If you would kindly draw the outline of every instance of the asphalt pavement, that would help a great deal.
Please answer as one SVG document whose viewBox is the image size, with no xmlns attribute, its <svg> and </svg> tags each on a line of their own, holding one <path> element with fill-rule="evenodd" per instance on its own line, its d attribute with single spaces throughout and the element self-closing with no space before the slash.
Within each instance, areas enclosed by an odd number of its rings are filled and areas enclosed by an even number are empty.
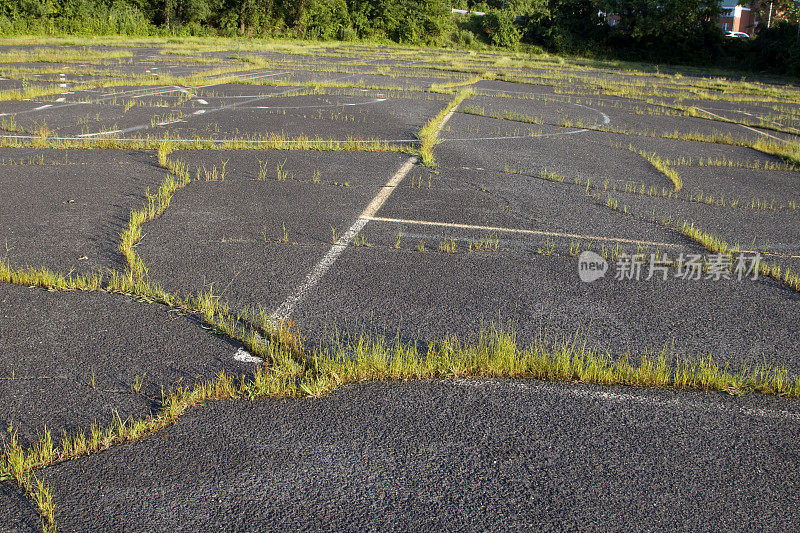
<svg viewBox="0 0 800 533">
<path fill-rule="evenodd" d="M 619 254 L 712 255 L 677 229 L 684 222 L 792 272 L 800 270 L 799 168 L 747 145 L 757 140 L 798 142 L 798 93 L 789 85 L 780 96 L 764 83 L 711 91 L 716 81 L 695 71 L 651 74 L 540 58 L 388 47 L 268 44 L 234 51 L 176 43 L 172 50 L 153 43 L 136 46 L 1 46 L 0 89 L 41 90 L 0 101 L 0 257 L 11 269 L 44 268 L 63 274 L 126 275 L 119 244 L 130 218 L 170 175 L 159 164 L 155 144 L 176 148 L 167 157 L 186 164 L 192 181 L 174 193 L 165 212 L 144 223 L 135 251 L 145 262 L 147 281 L 184 296 L 210 291 L 234 313 L 246 310 L 291 320 L 311 347 L 363 334 L 423 345 L 451 335 L 469 341 L 490 325 L 514 330 L 519 343 L 565 340 L 614 356 L 710 357 L 733 372 L 764 364 L 800 376 L 798 292 L 775 279 L 682 279 L 672 266 L 665 278 L 619 279 Z M 796 400 L 769 396 L 486 379 L 358 383 L 316 399 L 213 401 L 190 409 L 176 423 L 133 443 L 32 471 L 51 491 L 60 531 L 309 530 L 793 530 L 798 522 L 798 405 Z M 27 448 L 49 430 L 55 438 L 159 411 L 163 394 L 226 374 L 246 377 L 257 369 L 236 341 L 209 329 L 202 319 L 145 299 L 105 292 L 51 291 L 3 282 L 0 289 L 0 440 L 7 449 L 10 428 Z M 34 500 L 8 479 L 0 483 L 0 531 L 41 530 Z M 577 256 L 586 249 L 606 256 L 609 270 L 601 280 L 581 282 Z M 419 132 L 440 114 L 432 167 L 414 155 L 425 137 Z M 451 114 L 440 115 L 458 90 L 473 91 Z"/>
</svg>

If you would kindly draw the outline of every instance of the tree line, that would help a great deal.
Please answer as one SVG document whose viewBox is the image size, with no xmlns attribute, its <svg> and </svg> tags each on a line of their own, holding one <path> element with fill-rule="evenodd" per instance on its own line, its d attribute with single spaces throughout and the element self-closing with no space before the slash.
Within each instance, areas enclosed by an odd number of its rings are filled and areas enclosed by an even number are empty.
<svg viewBox="0 0 800 533">
<path fill-rule="evenodd" d="M 206 35 L 297 38 L 315 40 L 361 40 L 407 44 L 470 47 L 491 46 L 607 58 L 730 66 L 800 75 L 800 38 L 797 31 L 798 5 L 794 0 L 775 0 L 774 11 L 781 14 L 782 21 L 752 40 L 725 39 L 716 22 L 722 11 L 718 0 L 490 0 L 478 2 L 471 0 L 0 0 L 0 34 L 43 34 Z M 451 7 L 486 13 L 482 16 L 451 13 Z M 611 13 L 619 23 L 608 24 Z"/>
</svg>

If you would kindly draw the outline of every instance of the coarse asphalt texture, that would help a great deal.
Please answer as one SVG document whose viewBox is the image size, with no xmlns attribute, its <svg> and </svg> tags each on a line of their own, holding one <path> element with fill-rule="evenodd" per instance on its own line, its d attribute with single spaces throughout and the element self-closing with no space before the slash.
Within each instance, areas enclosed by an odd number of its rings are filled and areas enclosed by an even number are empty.
<svg viewBox="0 0 800 533">
<path fill-rule="evenodd" d="M 465 380 L 448 382 L 371 383 L 346 387 L 323 399 L 257 401 L 250 403 L 220 402 L 188 413 L 182 420 L 153 438 L 49 469 L 44 475 L 64 507 L 57 519 L 65 530 L 157 530 L 190 531 L 199 527 L 229 530 L 419 530 L 658 529 L 790 530 L 798 520 L 798 481 L 790 473 L 800 466 L 796 428 L 800 415 L 795 405 L 789 412 L 783 402 L 763 398 L 742 400 L 725 395 L 623 390 L 536 382 Z"/>
<path fill-rule="evenodd" d="M 104 280 L 95 291 L 59 290 L 8 279 L 0 285 L 0 436 L 3 453 L 35 447 L 49 431 L 57 451 L 61 438 L 159 414 L 168 395 L 226 375 L 245 380 L 271 367 L 200 314 L 105 284 L 134 275 L 119 244 L 134 212 L 159 201 L 159 187 L 175 178 L 163 158 L 184 167 L 188 175 L 160 211 L 143 222 L 131 248 L 143 263 L 143 279 L 177 298 L 208 296 L 244 323 L 253 316 L 292 325 L 309 349 L 336 350 L 341 339 L 383 338 L 424 349 L 448 337 L 469 343 L 491 326 L 512 332 L 518 345 L 559 341 L 631 362 L 661 353 L 670 360 L 709 357 L 733 373 L 761 366 L 784 369 L 787 381 L 800 377 L 800 293 L 787 282 L 761 276 L 683 279 L 673 263 L 663 278 L 644 266 L 639 280 L 620 278 L 626 254 L 659 259 L 699 255 L 710 265 L 714 253 L 682 232 L 685 223 L 790 274 L 800 272 L 800 90 L 790 83 L 718 78 L 699 71 L 653 71 L 519 54 L 314 43 L 260 43 L 232 49 L 222 45 L 156 41 L 134 45 L 0 45 L 0 260 L 7 271 L 44 269 L 66 280 L 95 275 Z M 60 531 L 309 530 L 550 530 L 579 529 L 792 530 L 797 525 L 800 407 L 794 399 L 765 395 L 475 378 L 428 381 L 382 381 L 353 384 L 316 398 L 218 400 L 191 407 L 176 421 L 140 439 L 31 469 L 54 500 L 54 523 Z M 31 492 L 14 482 L 6 454 L 0 461 L 0 531 L 32 531 L 53 526 Z M 579 279 L 579 253 L 598 252 L 609 262 L 605 277 L 586 284 Z M 426 123 L 436 127 L 432 164 L 420 156 Z M 464 100 L 444 114 L 460 91 Z"/>
</svg>

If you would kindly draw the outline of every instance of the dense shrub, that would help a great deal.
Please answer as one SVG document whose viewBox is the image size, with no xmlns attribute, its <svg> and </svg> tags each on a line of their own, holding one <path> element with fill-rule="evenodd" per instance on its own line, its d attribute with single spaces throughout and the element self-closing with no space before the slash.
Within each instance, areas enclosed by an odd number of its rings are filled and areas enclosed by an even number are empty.
<svg viewBox="0 0 800 533">
<path fill-rule="evenodd" d="M 793 76 L 800 76 L 800 37 L 797 25 L 784 22 L 768 29 L 762 30 L 756 39 L 750 41 L 742 39 L 729 39 L 733 41 L 746 41 L 748 49 L 746 55 L 742 56 L 745 60 L 744 67 L 759 71 L 763 70 Z M 729 52 L 734 46 L 728 46 Z"/>
<path fill-rule="evenodd" d="M 516 49 L 521 42 L 548 52 L 596 57 L 724 66 L 800 76 L 800 47 L 796 24 L 800 10 L 791 0 L 775 0 L 781 14 L 791 20 L 764 31 L 755 39 L 725 39 L 716 24 L 720 8 L 717 0 L 293 0 L 0 0 L 0 35 L 21 34 L 111 34 L 134 35 L 162 34 L 284 37 L 350 41 L 358 39 L 414 44 L 449 45 L 471 48 L 487 45 Z M 451 15 L 451 7 L 487 12 L 485 16 Z M 614 27 L 606 23 L 604 12 L 620 15 L 620 23 Z"/>
<path fill-rule="evenodd" d="M 514 48 L 519 44 L 521 36 L 509 11 L 498 11 L 494 10 L 489 12 L 484 16 L 478 18 L 480 30 L 490 44 L 501 47 Z"/>
<path fill-rule="evenodd" d="M 299 25 L 307 31 L 317 29 L 318 38 L 325 40 L 333 40 L 339 38 L 343 30 L 350 27 L 350 20 L 348 8 L 345 0 L 313 0 L 304 11 L 299 21 Z"/>
</svg>

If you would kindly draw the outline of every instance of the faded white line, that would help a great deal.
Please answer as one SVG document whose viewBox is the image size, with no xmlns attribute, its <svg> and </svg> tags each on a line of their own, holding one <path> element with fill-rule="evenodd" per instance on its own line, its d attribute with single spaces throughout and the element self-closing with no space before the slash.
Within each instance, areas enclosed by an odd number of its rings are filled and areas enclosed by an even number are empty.
<svg viewBox="0 0 800 533">
<path fill-rule="evenodd" d="M 374 216 L 418 160 L 416 156 L 408 159 L 384 186 L 367 206 L 358 218 L 351 226 L 332 246 L 327 253 L 315 266 L 303 282 L 270 317 L 273 322 L 277 323 L 288 319 L 298 303 L 302 301 L 306 294 L 316 285 L 346 248 L 365 226 Z M 456 111 L 459 106 L 455 105 L 443 118 L 436 131 L 437 136 Z"/>
<path fill-rule="evenodd" d="M 118 133 L 120 133 L 124 130 L 110 130 L 112 131 L 107 131 L 87 134 L 83 134 L 78 136 L 80 138 L 88 138 L 97 136 L 108 135 Z"/>
<path fill-rule="evenodd" d="M 141 98 L 158 95 L 181 90 L 182 89 L 176 86 L 172 86 L 168 88 L 158 91 L 148 92 L 143 94 L 133 95 L 132 98 Z"/>
<path fill-rule="evenodd" d="M 143 124 L 119 130 L 111 133 L 127 133 L 152 128 L 153 124 Z M 209 113 L 213 113 L 228 110 L 236 107 L 235 103 L 207 110 Z M 295 89 L 289 89 L 279 93 L 272 94 L 262 97 L 254 98 L 252 101 L 256 101 L 286 94 L 294 90 Z M 177 120 L 155 124 L 157 126 L 162 126 L 185 121 L 181 119 L 182 120 Z M 335 81 L 351 75 L 349 74 L 327 81 Z M 98 136 L 104 133 L 98 133 L 90 136 Z M 250 103 L 251 101 L 245 101 L 244 104 Z M 87 137 L 91 135 L 83 135 Z"/>
<path fill-rule="evenodd" d="M 34 109 L 34 111 L 37 111 L 46 109 L 52 107 L 52 104 L 45 104 L 47 105 L 43 105 Z"/>
<path fill-rule="evenodd" d="M 716 412 L 730 414 L 741 414 L 746 416 L 771 419 L 800 421 L 800 413 L 787 410 L 739 407 L 725 404 L 721 402 L 701 402 L 685 401 L 679 398 L 665 399 L 650 396 L 571 388 L 555 388 L 534 382 L 526 383 L 505 381 L 501 382 L 493 381 L 458 379 L 454 383 L 473 387 L 500 386 L 508 386 L 523 389 L 538 389 L 544 392 L 562 396 L 568 396 L 619 403 L 633 403 L 653 407 L 672 407 L 696 409 L 707 412 Z"/>
<path fill-rule="evenodd" d="M 340 236 L 325 255 L 314 267 L 305 279 L 271 316 L 271 320 L 276 323 L 287 320 L 298 303 L 303 300 L 308 291 L 316 285 L 346 248 L 372 218 L 377 211 L 386 201 L 397 186 L 413 167 L 417 161 L 417 157 L 410 157 L 382 188 L 347 231 Z"/>
<path fill-rule="evenodd" d="M 325 104 L 301 106 L 254 106 L 253 109 L 288 109 L 297 110 L 301 109 L 322 108 L 353 106 L 359 106 L 368 105 L 385 101 L 385 98 L 377 98 L 367 102 L 354 103 L 332 104 Z M 246 107 L 239 107 L 239 109 L 249 109 Z"/>
<path fill-rule="evenodd" d="M 739 126 L 751 131 L 771 138 L 783 142 L 787 142 L 786 140 L 770 134 L 751 127 L 746 125 L 741 124 L 714 113 L 698 107 L 694 108 L 698 110 L 728 122 L 733 123 Z"/>
<path fill-rule="evenodd" d="M 500 232 L 554 237 L 558 237 L 623 243 L 667 247 L 679 247 L 682 245 L 668 243 L 647 241 L 624 238 L 610 237 L 595 235 L 575 234 L 537 230 L 491 226 L 475 225 L 430 221 L 370 216 L 370 220 L 378 222 L 384 222 L 404 224 L 434 226 L 445 227 L 457 229 L 476 230 L 492 232 Z"/>
<path fill-rule="evenodd" d="M 599 114 L 603 117 L 603 122 L 604 124 L 608 124 L 612 121 L 611 120 L 609 116 L 603 112 L 597 109 L 582 104 L 578 104 L 577 103 L 573 104 L 570 105 L 572 105 L 582 107 L 586 109 L 588 109 L 595 112 Z"/>
<path fill-rule="evenodd" d="M 549 137 L 572 135 L 591 131 L 585 128 L 582 129 L 544 134 L 545 133 L 523 135 L 511 136 L 481 137 L 459 138 L 449 138 L 441 139 L 441 142 L 464 141 L 483 141 L 506 140 Z M 581 104 L 569 104 L 571 105 L 585 108 L 595 112 L 602 116 L 604 125 L 611 123 L 611 118 L 603 112 L 597 109 Z"/>
<path fill-rule="evenodd" d="M 534 139 L 548 137 L 553 137 L 565 135 L 570 135 L 582 133 L 589 131 L 588 129 L 581 129 L 579 130 L 575 130 L 545 134 L 535 134 L 512 136 L 482 137 L 456 138 L 445 138 L 440 140 L 440 142 L 465 141 L 490 141 L 503 140 L 526 139 Z M 397 143 L 402 141 L 393 141 Z M 413 142 L 409 140 L 405 142 Z"/>
<path fill-rule="evenodd" d="M 189 91 L 185 88 L 177 86 L 171 86 L 157 92 L 152 92 L 133 97 L 136 98 L 164 94 L 177 91 L 188 93 Z M 236 76 L 240 79 L 248 80 L 252 80 L 284 74 L 284 70 L 279 72 L 264 74 L 256 73 L 252 73 Z M 191 86 L 190 89 L 198 89 L 218 86 L 226 84 L 228 82 L 220 82 L 218 83 Z M 233 76 L 233 73 L 228 75 Z"/>
<path fill-rule="evenodd" d="M 202 99 L 198 99 L 196 100 L 199 104 L 204 105 L 208 105 L 208 102 L 206 100 Z"/>
</svg>

